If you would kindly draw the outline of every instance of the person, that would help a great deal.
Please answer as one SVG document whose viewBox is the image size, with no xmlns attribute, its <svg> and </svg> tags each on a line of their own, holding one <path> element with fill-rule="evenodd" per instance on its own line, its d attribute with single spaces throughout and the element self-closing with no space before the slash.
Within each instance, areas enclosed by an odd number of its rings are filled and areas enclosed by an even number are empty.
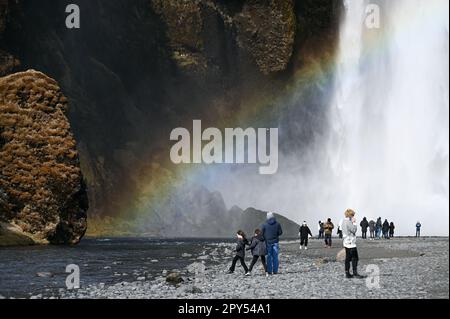
<svg viewBox="0 0 450 319">
<path fill-rule="evenodd" d="M 420 231 L 421 233 L 421 228 L 422 226 L 420 222 L 418 221 L 416 224 L 416 237 L 420 237 L 421 236 Z"/>
<path fill-rule="evenodd" d="M 343 237 L 341 227 L 342 229 L 342 223 L 339 223 L 337 230 L 337 234 L 340 239 L 344 238 Z"/>
<path fill-rule="evenodd" d="M 349 208 L 345 213 L 346 218 L 344 222 L 342 227 L 343 235 L 343 245 L 345 249 L 346 254 L 345 263 L 345 272 L 346 278 L 366 278 L 360 275 L 357 270 L 359 258 L 356 243 L 357 224 L 355 217 L 355 212 Z M 353 274 L 350 274 L 350 263 L 352 266 Z"/>
<path fill-rule="evenodd" d="M 332 232 L 334 228 L 334 224 L 332 222 L 331 218 L 328 218 L 327 222 L 325 223 L 323 227 L 324 227 L 325 240 L 325 244 L 327 248 L 331 248 L 332 244 Z"/>
<path fill-rule="evenodd" d="M 372 241 L 375 237 L 375 231 L 376 225 L 375 221 L 371 219 L 369 222 L 370 238 Z"/>
<path fill-rule="evenodd" d="M 377 239 L 381 239 L 382 224 L 382 220 L 380 216 L 377 220 L 376 224 L 375 233 L 376 233 L 376 237 Z"/>
<path fill-rule="evenodd" d="M 324 229 L 323 227 L 324 225 L 321 220 L 320 222 L 319 220 L 318 225 L 318 239 L 320 239 L 324 238 Z"/>
<path fill-rule="evenodd" d="M 362 237 L 363 239 L 367 239 L 367 230 L 369 226 L 369 222 L 368 222 L 366 217 L 364 217 L 360 224 L 361 229 L 362 233 Z"/>
<path fill-rule="evenodd" d="M 387 219 L 386 218 L 382 226 L 383 238 L 385 239 L 389 239 L 389 225 L 390 225 Z"/>
<path fill-rule="evenodd" d="M 394 234 L 395 226 L 393 222 L 391 222 L 389 226 L 389 237 L 392 238 L 394 237 Z"/>
<path fill-rule="evenodd" d="M 283 233 L 281 225 L 277 222 L 274 214 L 269 212 L 267 215 L 267 220 L 265 224 L 261 226 L 262 234 L 266 241 L 267 251 L 267 273 L 270 275 L 274 274 L 278 274 L 279 266 L 279 261 L 278 257 L 279 251 L 279 238 Z"/>
<path fill-rule="evenodd" d="M 235 251 L 236 253 L 235 257 L 233 259 L 232 264 L 228 272 L 230 274 L 234 273 L 237 261 L 240 261 L 241 264 L 244 269 L 246 277 L 250 275 L 248 268 L 245 262 L 245 246 L 248 245 L 248 241 L 245 234 L 241 229 L 237 233 L 237 242 Z"/>
<path fill-rule="evenodd" d="M 302 250 L 304 245 L 305 250 L 307 250 L 308 242 L 308 236 L 313 236 L 309 227 L 308 226 L 306 221 L 304 221 L 302 225 L 299 229 L 300 245 L 300 250 Z"/>
<path fill-rule="evenodd" d="M 253 258 L 249 268 L 249 273 L 251 273 L 253 269 L 254 266 L 260 257 L 263 265 L 264 271 L 267 277 L 268 275 L 266 261 L 267 249 L 265 240 L 260 229 L 256 229 L 254 235 L 254 236 L 251 240 L 249 247 L 246 249 L 251 251 Z"/>
</svg>

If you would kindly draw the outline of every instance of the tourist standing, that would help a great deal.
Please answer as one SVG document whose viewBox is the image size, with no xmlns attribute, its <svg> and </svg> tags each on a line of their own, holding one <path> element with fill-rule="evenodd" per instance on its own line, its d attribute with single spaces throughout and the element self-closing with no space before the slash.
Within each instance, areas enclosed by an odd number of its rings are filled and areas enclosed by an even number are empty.
<svg viewBox="0 0 450 319">
<path fill-rule="evenodd" d="M 346 278 L 364 278 L 364 276 L 359 275 L 357 270 L 359 258 L 356 243 L 357 224 L 355 217 L 355 212 L 349 208 L 345 213 L 346 218 L 344 222 L 342 227 L 343 235 L 343 245 L 345 249 L 346 254 L 345 263 L 345 272 Z M 352 266 L 353 274 L 350 274 L 350 263 Z"/>
<path fill-rule="evenodd" d="M 393 222 L 391 222 L 389 226 L 389 237 L 392 238 L 394 237 L 394 234 L 395 226 Z"/>
<path fill-rule="evenodd" d="M 277 274 L 279 269 L 279 238 L 283 233 L 281 225 L 277 222 L 274 213 L 268 213 L 266 223 L 261 227 L 263 237 L 265 238 L 267 249 L 267 271 L 269 275 Z"/>
<path fill-rule="evenodd" d="M 371 219 L 369 223 L 370 238 L 372 241 L 375 237 L 375 233 L 376 225 L 375 221 Z"/>
<path fill-rule="evenodd" d="M 323 227 L 324 227 L 325 240 L 325 244 L 327 248 L 331 248 L 332 244 L 332 232 L 334 228 L 334 224 L 332 222 L 331 218 L 328 218 L 327 222 L 325 223 Z"/>
<path fill-rule="evenodd" d="M 420 237 L 421 235 L 421 228 L 422 226 L 420 222 L 418 221 L 416 224 L 416 237 Z"/>
<path fill-rule="evenodd" d="M 382 224 L 382 220 L 380 216 L 377 220 L 376 225 L 375 231 L 376 237 L 377 239 L 381 239 Z"/>
<path fill-rule="evenodd" d="M 363 239 L 367 239 L 367 230 L 369 226 L 369 222 L 368 222 L 366 217 L 364 217 L 360 224 L 361 229 L 362 233 L 362 237 Z"/>
<path fill-rule="evenodd" d="M 323 227 L 324 225 L 322 221 L 319 221 L 318 224 L 318 238 L 319 240 L 324 238 L 324 229 Z"/>
<path fill-rule="evenodd" d="M 385 220 L 382 227 L 383 237 L 385 239 L 389 239 L 389 231 L 390 225 L 387 219 L 385 219 Z"/>
</svg>

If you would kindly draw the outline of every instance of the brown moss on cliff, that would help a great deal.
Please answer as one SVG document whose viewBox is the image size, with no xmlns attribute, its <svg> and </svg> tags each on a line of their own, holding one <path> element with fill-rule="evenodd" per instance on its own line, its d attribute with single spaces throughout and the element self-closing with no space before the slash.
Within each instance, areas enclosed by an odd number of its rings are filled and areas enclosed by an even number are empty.
<svg viewBox="0 0 450 319">
<path fill-rule="evenodd" d="M 242 12 L 237 15 L 234 20 L 237 25 L 238 35 L 238 43 L 252 55 L 261 72 L 267 74 L 285 70 L 292 56 L 294 42 L 296 31 L 296 22 L 294 8 L 294 1 L 290 0 L 273 0 L 269 1 L 249 0 L 244 3 Z"/>
<path fill-rule="evenodd" d="M 0 189 L 4 194 L 7 209 L 1 210 L 2 219 L 19 226 L 24 233 L 30 234 L 35 238 L 58 244 L 74 244 L 79 242 L 86 230 L 86 221 L 87 199 L 82 175 L 80 169 L 76 144 L 71 132 L 69 123 L 66 117 L 67 102 L 56 81 L 39 72 L 27 71 L 0 78 Z"/>
</svg>

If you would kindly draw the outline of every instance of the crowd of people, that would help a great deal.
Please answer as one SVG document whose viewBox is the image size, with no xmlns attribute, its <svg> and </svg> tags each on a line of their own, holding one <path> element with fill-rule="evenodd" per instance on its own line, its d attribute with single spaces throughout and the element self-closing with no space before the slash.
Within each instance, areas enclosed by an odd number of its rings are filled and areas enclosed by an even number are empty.
<svg viewBox="0 0 450 319">
<path fill-rule="evenodd" d="M 231 274 L 235 272 L 237 262 L 239 261 L 245 272 L 245 276 L 250 276 L 254 267 L 260 259 L 266 276 L 275 275 L 279 273 L 279 240 L 283 232 L 281 224 L 277 221 L 274 213 L 268 213 L 266 222 L 259 228 L 254 231 L 254 234 L 250 240 L 242 230 L 237 231 L 237 242 L 235 250 L 235 255 L 228 273 Z M 358 229 L 354 210 L 348 209 L 344 214 L 345 218 L 339 222 L 337 229 L 337 236 L 342 239 L 346 254 L 345 263 L 345 274 L 346 278 L 364 278 L 358 272 L 357 268 L 359 259 L 356 245 L 357 233 Z M 375 222 L 372 218 L 369 222 L 365 216 L 359 224 L 361 228 L 361 239 L 367 239 L 367 232 L 369 231 L 370 240 L 379 239 L 390 239 L 394 237 L 395 229 L 394 223 L 387 220 L 383 222 L 380 216 Z M 318 226 L 318 239 L 325 241 L 325 248 L 331 248 L 333 241 L 333 231 L 335 227 L 330 217 L 326 222 L 319 221 Z M 313 234 L 306 221 L 300 226 L 298 235 L 300 239 L 300 250 L 307 250 L 309 238 L 313 238 Z M 250 267 L 247 267 L 245 260 L 246 251 L 250 251 L 252 258 Z M 416 224 L 416 237 L 420 237 L 421 224 L 418 220 Z M 352 273 L 350 273 L 350 265 L 352 268 Z"/>
</svg>

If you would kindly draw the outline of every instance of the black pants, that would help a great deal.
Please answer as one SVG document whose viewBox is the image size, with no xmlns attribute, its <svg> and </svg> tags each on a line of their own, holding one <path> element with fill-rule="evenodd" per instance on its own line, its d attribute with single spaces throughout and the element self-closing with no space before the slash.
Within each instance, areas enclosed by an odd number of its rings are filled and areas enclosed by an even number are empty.
<svg viewBox="0 0 450 319">
<path fill-rule="evenodd" d="M 230 269 L 231 272 L 234 272 L 235 270 L 236 265 L 237 261 L 241 261 L 240 262 L 246 273 L 247 271 L 248 273 L 248 268 L 243 257 L 237 256 L 235 256 L 232 262 L 232 265 Z"/>
<path fill-rule="evenodd" d="M 367 239 L 367 230 L 362 232 L 362 237 L 363 239 Z"/>
<path fill-rule="evenodd" d="M 308 237 L 301 237 L 301 240 L 300 245 L 303 246 L 303 244 L 306 248 L 308 244 Z"/>
<path fill-rule="evenodd" d="M 348 272 L 350 271 L 350 263 L 352 264 L 353 272 L 353 274 L 357 274 L 357 269 L 359 258 L 357 248 L 345 248 L 346 252 L 345 267 L 345 271 Z"/>
<path fill-rule="evenodd" d="M 332 246 L 332 237 L 331 233 L 330 235 L 325 234 L 325 244 L 330 247 Z"/>
<path fill-rule="evenodd" d="M 264 256 L 253 256 L 253 258 L 249 269 L 250 273 L 252 271 L 254 266 L 260 257 L 264 268 L 264 271 L 267 272 L 267 270 L 266 257 Z"/>
</svg>

